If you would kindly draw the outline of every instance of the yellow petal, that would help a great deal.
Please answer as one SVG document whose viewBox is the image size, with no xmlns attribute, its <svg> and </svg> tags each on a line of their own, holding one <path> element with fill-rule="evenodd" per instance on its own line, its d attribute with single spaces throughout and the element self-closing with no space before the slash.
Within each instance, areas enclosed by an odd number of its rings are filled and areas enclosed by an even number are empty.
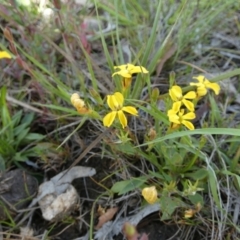
<svg viewBox="0 0 240 240">
<path fill-rule="evenodd" d="M 116 112 L 118 113 L 118 117 L 121 124 L 124 129 L 127 125 L 127 119 L 125 115 L 121 109 L 120 111 Z"/>
<path fill-rule="evenodd" d="M 176 101 L 178 102 L 173 103 L 172 109 L 175 113 L 179 112 L 180 108 L 182 104 L 182 102 L 180 101 Z"/>
<path fill-rule="evenodd" d="M 144 67 L 140 66 L 136 66 L 132 65 L 130 68 L 130 65 L 128 69 L 131 74 L 138 73 L 148 73 L 148 72 Z"/>
<path fill-rule="evenodd" d="M 195 129 L 194 125 L 190 122 L 185 120 L 184 119 L 181 123 L 186 126 L 189 130 L 194 130 Z"/>
<path fill-rule="evenodd" d="M 179 122 L 179 118 L 176 114 L 176 116 L 169 116 L 169 121 L 176 124 L 181 124 L 180 120 Z"/>
<path fill-rule="evenodd" d="M 210 82 L 205 84 L 207 88 L 213 89 L 212 90 L 216 93 L 214 94 L 218 95 L 220 91 L 220 87 L 219 84 L 215 83 L 212 83 Z"/>
<path fill-rule="evenodd" d="M 187 210 L 185 210 L 185 212 L 184 217 L 187 218 L 192 218 L 194 216 L 195 212 L 195 210 L 191 209 Z"/>
<path fill-rule="evenodd" d="M 205 96 L 207 94 L 207 90 L 206 87 L 198 87 L 197 90 L 198 97 Z"/>
<path fill-rule="evenodd" d="M 173 89 L 169 89 L 169 95 L 173 101 L 177 101 L 177 100 L 172 90 Z"/>
<path fill-rule="evenodd" d="M 169 121 L 177 124 L 180 124 L 180 120 L 178 119 L 180 119 L 178 115 L 172 110 L 169 110 L 168 113 Z"/>
<path fill-rule="evenodd" d="M 12 57 L 11 56 L 8 52 L 4 51 L 0 51 L 0 59 L 6 58 L 11 59 Z"/>
<path fill-rule="evenodd" d="M 153 187 L 147 187 L 142 190 L 142 195 L 146 201 L 150 204 L 154 204 L 157 200 L 157 196 L 158 194 L 155 186 L 151 186 Z"/>
<path fill-rule="evenodd" d="M 190 112 L 186 114 L 181 117 L 185 120 L 190 120 L 195 119 L 196 116 L 194 112 Z"/>
<path fill-rule="evenodd" d="M 181 100 L 182 96 L 182 89 L 178 86 L 174 86 L 169 90 L 169 94 L 173 101 L 177 101 Z"/>
<path fill-rule="evenodd" d="M 112 111 L 115 111 L 121 108 L 123 103 L 124 99 L 122 94 L 118 92 L 117 92 L 112 95 L 108 95 L 107 97 L 107 101 L 108 105 Z"/>
<path fill-rule="evenodd" d="M 107 95 L 107 103 L 111 110 L 114 111 L 116 110 L 115 103 L 116 105 L 115 101 L 115 97 L 112 95 Z"/>
<path fill-rule="evenodd" d="M 112 124 L 116 116 L 117 112 L 118 111 L 113 111 L 109 113 L 103 118 L 103 125 L 107 127 L 110 127 Z"/>
<path fill-rule="evenodd" d="M 116 71 L 113 75 L 112 73 L 112 77 L 116 75 L 119 75 L 125 78 L 131 78 L 132 76 L 129 72 L 128 70 L 121 70 L 117 72 Z"/>
<path fill-rule="evenodd" d="M 73 101 L 77 99 L 80 99 L 79 95 L 76 93 L 75 93 L 71 95 L 71 99 L 70 99 L 72 104 L 74 105 Z"/>
<path fill-rule="evenodd" d="M 138 112 L 136 108 L 131 106 L 126 106 L 122 108 L 122 110 L 136 116 L 138 115 Z"/>
<path fill-rule="evenodd" d="M 125 78 L 131 78 L 132 76 L 132 74 L 137 73 L 148 73 L 148 72 L 145 67 L 139 66 L 135 66 L 132 64 L 128 63 L 128 64 L 118 66 L 114 66 L 114 69 L 120 69 L 120 70 L 116 72 L 111 76 L 120 75 Z"/>
<path fill-rule="evenodd" d="M 184 96 L 185 99 L 195 99 L 197 97 L 196 93 L 197 92 L 191 91 L 186 94 Z"/>
<path fill-rule="evenodd" d="M 195 110 L 194 105 L 191 101 L 184 99 L 182 101 L 183 103 L 189 111 L 193 112 Z"/>
<path fill-rule="evenodd" d="M 176 115 L 176 112 L 174 110 L 170 109 L 171 110 L 168 110 L 167 116 Z"/>
<path fill-rule="evenodd" d="M 120 107 L 122 107 L 122 106 L 124 102 L 124 98 L 122 94 L 123 93 L 118 92 L 115 92 L 114 95 Z"/>
<path fill-rule="evenodd" d="M 83 108 L 85 106 L 85 102 L 81 99 L 74 99 L 72 102 L 73 106 L 77 108 L 78 109 Z"/>
</svg>

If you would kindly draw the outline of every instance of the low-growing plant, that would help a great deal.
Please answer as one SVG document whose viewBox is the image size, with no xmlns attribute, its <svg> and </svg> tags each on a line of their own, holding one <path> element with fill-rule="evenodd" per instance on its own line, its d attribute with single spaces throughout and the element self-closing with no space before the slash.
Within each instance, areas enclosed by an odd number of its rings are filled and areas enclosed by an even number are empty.
<svg viewBox="0 0 240 240">
<path fill-rule="evenodd" d="M 112 141 L 108 139 L 104 144 L 104 149 L 108 149 L 113 155 L 131 161 L 139 161 L 143 159 L 150 164 L 148 170 L 143 172 L 142 176 L 116 182 L 110 190 L 121 195 L 139 189 L 143 197 L 143 204 L 161 204 L 161 220 L 168 220 L 174 218 L 181 223 L 187 222 L 202 211 L 205 206 L 204 196 L 210 193 L 219 211 L 224 211 L 218 183 L 218 174 L 219 170 L 228 179 L 229 174 L 235 177 L 235 185 L 239 187 L 239 178 L 236 174 L 228 172 L 226 168 L 236 166 L 239 152 L 237 152 L 233 162 L 227 166 L 223 163 L 221 171 L 218 165 L 212 164 L 213 159 L 218 159 L 220 152 L 213 134 L 239 136 L 240 129 L 216 128 L 216 120 L 207 125 L 198 125 L 197 130 L 192 121 L 198 116 L 195 111 L 198 103 L 209 96 L 210 108 L 214 110 L 210 115 L 210 119 L 219 119 L 219 112 L 213 94 L 219 95 L 221 86 L 217 83 L 221 78 L 209 80 L 202 75 L 194 77 L 198 82 L 190 81 L 190 87 L 179 87 L 176 80 L 171 73 L 168 93 L 159 94 L 159 90 L 148 88 L 148 98 L 144 101 L 133 97 L 134 88 L 138 87 L 137 83 L 132 87 L 133 74 L 139 73 L 144 86 L 148 84 L 149 78 L 147 69 L 141 66 L 136 66 L 129 64 L 113 67 L 117 70 L 112 76 L 118 75 L 121 77 L 113 81 L 121 81 L 117 85 L 116 90 L 113 94 L 107 95 L 106 100 L 110 113 L 104 105 L 87 106 L 76 92 L 71 97 L 72 104 L 82 116 L 89 117 L 96 116 L 95 110 L 98 114 L 98 120 L 102 121 L 102 125 L 110 129 L 116 137 Z M 159 101 L 164 103 L 165 109 L 161 110 L 156 106 Z M 150 124 L 144 117 L 144 112 L 148 114 L 148 118 L 152 119 Z M 180 209 L 180 215 L 174 217 L 175 209 Z M 138 129 L 143 129 L 144 138 L 138 133 Z M 236 147 L 233 140 L 232 147 Z M 210 147 L 209 143 L 216 147 Z M 137 76 L 136 81 L 140 80 Z"/>
<path fill-rule="evenodd" d="M 113 192 L 124 194 L 136 188 L 141 188 L 144 199 L 151 204 L 158 202 L 162 205 L 162 220 L 170 219 L 176 208 L 181 207 L 187 207 L 187 198 L 190 204 L 197 204 L 204 205 L 203 198 L 198 192 L 206 189 L 208 174 L 206 166 L 204 168 L 204 154 L 201 150 L 206 142 L 203 135 L 202 140 L 198 140 L 189 136 L 175 137 L 160 143 L 153 141 L 161 137 L 176 132 L 196 129 L 191 121 L 196 118 L 195 108 L 198 101 L 208 93 L 208 89 L 212 89 L 217 96 L 220 91 L 220 87 L 217 83 L 211 82 L 201 75 L 197 77 L 198 83 L 190 82 L 191 89 L 187 91 L 176 84 L 176 79 L 172 80 L 169 93 L 162 96 L 155 90 L 149 90 L 149 97 L 148 101 L 141 101 L 131 98 L 132 88 L 133 74 L 138 73 L 146 85 L 149 78 L 147 69 L 141 66 L 135 66 L 131 64 L 122 65 L 114 67 L 117 71 L 112 76 L 117 75 L 121 77 L 114 81 L 120 81 L 116 92 L 107 96 L 107 104 L 110 109 L 110 113 L 98 117 L 99 121 L 101 118 L 103 126 L 113 128 L 116 135 L 115 142 L 105 144 L 110 147 L 113 154 L 120 154 L 131 159 L 132 156 L 145 159 L 151 163 L 155 168 L 147 173 L 145 178 L 133 179 L 116 183 L 112 188 Z M 140 146 L 138 140 L 129 126 L 129 118 L 126 114 L 134 116 L 141 119 L 140 114 L 135 106 L 151 115 L 153 125 L 148 125 L 144 123 L 146 130 L 149 129 L 146 135 L 145 140 Z M 80 114 L 91 118 L 93 112 L 102 112 L 106 111 L 104 106 L 99 107 L 95 110 L 94 106 L 87 106 L 77 93 L 74 93 L 71 98 L 71 102 Z M 153 99 L 157 102 L 160 98 L 169 107 L 164 111 L 159 110 L 154 102 L 151 106 Z M 126 106 L 124 102 L 131 104 Z"/>
<path fill-rule="evenodd" d="M 10 167 L 14 164 L 18 165 L 18 163 L 23 162 L 29 161 L 31 157 L 38 157 L 38 153 L 35 145 L 44 138 L 44 135 L 37 133 L 31 133 L 31 125 L 35 116 L 32 112 L 24 114 L 22 110 L 20 110 L 13 114 L 9 111 L 6 99 L 7 92 L 5 87 L 0 88 L 0 109 L 1 113 L 0 128 L 1 128 L 0 133 L 0 172 Z M 24 149 L 27 145 L 32 145 L 28 148 Z"/>
</svg>

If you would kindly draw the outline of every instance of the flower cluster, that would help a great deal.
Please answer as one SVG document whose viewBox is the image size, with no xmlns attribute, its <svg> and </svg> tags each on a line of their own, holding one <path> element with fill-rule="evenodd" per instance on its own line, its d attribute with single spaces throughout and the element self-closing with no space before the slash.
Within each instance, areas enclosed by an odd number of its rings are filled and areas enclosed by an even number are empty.
<svg viewBox="0 0 240 240">
<path fill-rule="evenodd" d="M 132 106 L 124 106 L 124 95 L 120 92 L 115 92 L 115 93 L 111 95 L 107 95 L 107 103 L 112 112 L 107 113 L 103 118 L 103 125 L 106 127 L 110 127 L 113 123 L 115 119 L 118 119 L 123 129 L 124 128 L 128 125 L 127 118 L 125 114 L 126 113 L 128 113 L 134 116 L 138 116 L 138 112 L 136 108 Z M 114 67 L 114 69 L 118 69 L 118 71 L 114 73 L 113 73 L 112 77 L 113 76 L 117 75 L 122 76 L 122 89 L 123 91 L 130 86 L 132 79 L 132 75 L 136 73 L 148 73 L 148 72 L 144 67 L 140 66 L 135 66 L 131 64 L 125 64 L 127 65 L 122 65 Z M 89 110 L 86 106 L 83 100 L 81 99 L 77 93 L 74 93 L 71 97 L 71 102 L 78 112 L 82 114 L 85 114 L 89 112 Z"/>
<path fill-rule="evenodd" d="M 208 89 L 214 90 L 215 94 L 219 94 L 220 90 L 220 86 L 216 83 L 212 83 L 203 76 L 193 77 L 198 80 L 198 83 L 191 82 L 190 86 L 196 87 L 195 91 L 192 90 L 186 93 L 184 91 L 180 86 L 176 85 L 172 86 L 169 90 L 169 95 L 172 101 L 171 109 L 168 110 L 167 115 L 171 124 L 171 129 L 176 129 L 183 125 L 188 129 L 193 130 L 194 126 L 191 121 L 196 117 L 195 110 L 195 105 L 198 99 L 207 94 Z M 128 96 L 132 80 L 132 74 L 139 73 L 145 74 L 149 72 L 143 66 L 135 66 L 131 64 L 122 65 L 114 67 L 117 71 L 111 75 L 113 77 L 117 75 L 122 76 L 122 83 L 119 91 L 114 92 L 113 94 L 107 95 L 106 100 L 107 104 L 110 109 L 110 111 L 104 116 L 97 115 L 98 119 L 102 119 L 103 126 L 110 127 L 116 120 L 118 125 L 122 127 L 123 129 L 127 127 L 128 123 L 126 114 L 129 114 L 133 116 L 138 116 L 138 110 L 133 106 L 124 105 L 126 95 Z M 71 102 L 80 114 L 85 114 L 92 113 L 88 116 L 94 116 L 95 111 L 90 108 L 90 110 L 76 92 L 71 97 Z M 143 188 L 141 193 L 143 197 L 149 204 L 153 204 L 159 201 L 158 192 L 155 186 L 152 186 Z M 203 190 L 197 187 L 197 182 L 193 185 L 189 180 L 188 185 L 183 194 L 184 196 L 193 195 L 198 191 Z M 128 134 L 128 130 L 126 131 L 120 131 L 119 138 L 121 139 L 121 143 L 129 141 Z M 189 209 L 185 211 L 185 218 L 191 218 L 199 210 L 193 209 Z M 164 188 L 171 192 L 176 192 L 176 182 L 171 182 Z M 157 134 L 154 129 L 150 129 L 149 134 L 149 140 L 152 140 L 156 138 Z M 102 98 L 99 105 L 102 106 L 103 103 Z M 158 99 L 158 90 L 155 98 Z M 96 97 L 93 98 L 98 102 Z"/>
<path fill-rule="evenodd" d="M 194 91 L 187 92 L 184 96 L 181 87 L 176 85 L 172 87 L 169 91 L 169 94 L 173 102 L 172 108 L 170 110 L 169 109 L 167 114 L 170 122 L 171 122 L 171 127 L 172 129 L 176 129 L 183 125 L 189 129 L 194 131 L 194 126 L 191 121 L 192 120 L 196 117 L 194 104 L 191 100 L 197 99 L 207 94 L 207 89 L 211 89 L 216 93 L 214 94 L 218 95 L 220 91 L 220 86 L 216 83 L 212 83 L 203 76 L 199 75 L 201 76 L 196 77 L 192 77 L 198 80 L 198 83 L 190 83 L 191 86 L 195 86 L 197 87 L 196 92 Z"/>
</svg>

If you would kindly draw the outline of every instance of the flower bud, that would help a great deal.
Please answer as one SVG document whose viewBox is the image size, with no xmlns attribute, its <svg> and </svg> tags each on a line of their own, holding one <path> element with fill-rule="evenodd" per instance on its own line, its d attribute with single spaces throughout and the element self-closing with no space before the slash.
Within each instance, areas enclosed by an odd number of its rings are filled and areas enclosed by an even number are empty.
<svg viewBox="0 0 240 240">
<path fill-rule="evenodd" d="M 150 204 L 154 204 L 157 200 L 157 196 L 158 194 L 155 186 L 151 186 L 153 187 L 145 187 L 142 191 L 142 195 L 146 201 Z"/>
</svg>

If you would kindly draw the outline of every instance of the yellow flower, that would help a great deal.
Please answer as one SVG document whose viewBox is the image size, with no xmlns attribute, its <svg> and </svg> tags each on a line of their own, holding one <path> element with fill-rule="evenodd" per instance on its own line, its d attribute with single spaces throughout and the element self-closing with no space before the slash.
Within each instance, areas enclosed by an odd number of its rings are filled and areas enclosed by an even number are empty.
<svg viewBox="0 0 240 240">
<path fill-rule="evenodd" d="M 183 103 L 187 108 L 187 109 L 192 112 L 196 109 L 194 109 L 194 104 L 190 101 L 186 99 L 195 99 L 197 96 L 195 92 L 193 91 L 191 91 L 184 95 L 183 96 L 181 87 L 177 86 L 173 86 L 169 91 L 169 94 L 171 98 L 174 102 L 173 104 L 173 108 L 175 111 L 179 111 L 180 108 Z"/>
<path fill-rule="evenodd" d="M 201 75 L 197 77 L 193 77 L 193 78 L 198 80 L 200 82 L 198 83 L 190 83 L 191 86 L 197 86 L 197 91 L 198 97 L 199 97 L 203 96 L 207 94 L 207 89 L 211 89 L 216 93 L 214 94 L 218 95 L 220 91 L 220 87 L 219 84 L 215 83 L 211 83 L 209 80 L 204 77 L 204 76 Z"/>
<path fill-rule="evenodd" d="M 71 102 L 73 106 L 77 109 L 78 112 L 82 114 L 85 114 L 91 111 L 87 108 L 86 107 L 85 102 L 81 99 L 77 93 L 73 93 L 75 94 L 72 94 L 71 98 Z"/>
<path fill-rule="evenodd" d="M 8 52 L 4 51 L 0 51 L 0 59 L 6 58 L 11 59 L 12 57 L 11 56 Z"/>
<path fill-rule="evenodd" d="M 199 211 L 203 208 L 202 207 L 200 203 L 198 203 L 196 204 L 194 209 L 190 209 L 186 210 L 185 211 L 184 217 L 187 218 L 192 218 L 196 213 L 201 212 Z"/>
<path fill-rule="evenodd" d="M 108 95 L 107 97 L 107 101 L 108 105 L 112 111 L 113 112 L 108 113 L 103 119 L 103 125 L 107 127 L 110 127 L 117 116 L 123 128 L 125 128 L 127 125 L 127 119 L 124 113 L 125 112 L 129 113 L 135 116 L 139 115 L 135 107 L 129 106 L 127 106 L 123 107 L 124 99 L 123 95 L 119 92 L 116 92 L 112 95 Z"/>
<path fill-rule="evenodd" d="M 185 210 L 184 217 L 185 218 L 191 218 L 195 215 L 196 211 L 193 209 L 187 209 L 189 210 Z"/>
<path fill-rule="evenodd" d="M 133 64 L 129 64 L 129 63 L 127 64 L 113 67 L 115 68 L 113 69 L 120 69 L 120 70 L 116 72 L 111 76 L 119 75 L 125 78 L 131 78 L 132 76 L 132 74 L 137 73 L 148 73 L 148 72 L 144 67 L 140 66 L 134 66 Z"/>
<path fill-rule="evenodd" d="M 184 109 L 182 109 L 178 112 L 172 109 L 171 108 L 168 112 L 169 121 L 173 123 L 172 128 L 174 129 L 178 127 L 178 126 L 182 124 L 188 128 L 188 129 L 193 130 L 194 130 L 194 125 L 189 121 L 187 120 L 191 120 L 195 118 L 196 116 L 194 112 L 192 112 L 186 113 L 184 116 Z"/>
<path fill-rule="evenodd" d="M 150 204 L 154 204 L 157 200 L 158 199 L 157 196 L 158 194 L 155 186 L 151 186 L 153 187 L 145 187 L 142 191 L 142 195 L 146 201 Z"/>
</svg>

